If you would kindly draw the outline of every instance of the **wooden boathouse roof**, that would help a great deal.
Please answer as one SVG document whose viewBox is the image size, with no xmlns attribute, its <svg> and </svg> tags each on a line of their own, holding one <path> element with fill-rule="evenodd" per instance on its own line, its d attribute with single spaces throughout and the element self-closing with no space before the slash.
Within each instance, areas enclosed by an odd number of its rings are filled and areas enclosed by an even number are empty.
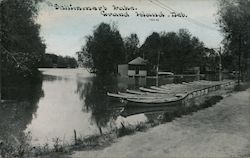
<svg viewBox="0 0 250 158">
<path fill-rule="evenodd" d="M 147 61 L 140 57 L 138 57 L 134 59 L 127 64 L 131 65 L 146 65 L 147 63 Z"/>
</svg>

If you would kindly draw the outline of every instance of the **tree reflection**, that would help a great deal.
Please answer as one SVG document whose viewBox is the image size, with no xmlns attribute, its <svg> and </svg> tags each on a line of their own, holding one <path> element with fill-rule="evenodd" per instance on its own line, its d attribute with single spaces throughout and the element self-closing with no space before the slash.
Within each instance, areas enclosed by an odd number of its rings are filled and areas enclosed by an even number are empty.
<svg viewBox="0 0 250 158">
<path fill-rule="evenodd" d="M 41 78 L 35 82 L 31 83 L 28 83 L 20 85 L 13 87 L 7 87 L 3 86 L 2 89 L 2 99 L 6 101 L 1 103 L 0 108 L 0 140 L 2 140 L 5 142 L 16 144 L 21 139 L 25 138 L 24 134 L 25 128 L 26 130 L 27 125 L 31 123 L 33 114 L 35 114 L 37 110 L 37 105 L 40 98 L 44 96 L 44 94 L 42 88 L 42 78 Z"/>
<path fill-rule="evenodd" d="M 109 103 L 107 95 L 108 90 L 109 91 L 117 91 L 118 89 L 117 84 L 117 80 L 115 77 L 109 76 L 94 76 L 89 82 L 85 83 L 84 83 L 80 81 L 77 82 L 77 91 L 80 97 L 84 102 L 83 110 L 87 112 L 91 112 L 91 121 L 96 124 L 100 132 L 101 135 L 102 133 L 102 128 L 107 126 L 108 123 L 112 120 L 114 120 L 117 115 L 116 110 L 113 109 Z"/>
</svg>

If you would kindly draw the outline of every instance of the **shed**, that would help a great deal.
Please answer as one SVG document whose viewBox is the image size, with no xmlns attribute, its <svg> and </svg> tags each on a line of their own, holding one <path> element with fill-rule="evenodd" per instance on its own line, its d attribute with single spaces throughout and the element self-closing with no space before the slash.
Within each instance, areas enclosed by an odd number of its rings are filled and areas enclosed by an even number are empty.
<svg viewBox="0 0 250 158">
<path fill-rule="evenodd" d="M 138 57 L 134 59 L 128 63 L 128 76 L 131 77 L 146 77 L 147 75 L 147 68 L 146 70 L 147 61 L 140 57 Z"/>
</svg>

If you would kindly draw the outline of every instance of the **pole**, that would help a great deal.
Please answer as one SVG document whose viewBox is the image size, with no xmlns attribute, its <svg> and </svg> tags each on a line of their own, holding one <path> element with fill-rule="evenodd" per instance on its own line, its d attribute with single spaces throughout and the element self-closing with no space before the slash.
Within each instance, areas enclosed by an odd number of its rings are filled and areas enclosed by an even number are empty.
<svg viewBox="0 0 250 158">
<path fill-rule="evenodd" d="M 159 80 L 158 82 L 159 76 L 158 74 L 159 70 L 159 65 L 160 55 L 160 51 L 158 50 L 157 62 L 156 75 L 156 85 L 158 88 L 159 84 Z"/>
<path fill-rule="evenodd" d="M 2 97 L 1 99 L 2 91 L 2 63 L 1 65 L 2 61 L 2 53 L 0 53 L 0 105 L 1 103 L 2 99 L 1 101 Z"/>
<path fill-rule="evenodd" d="M 238 55 L 238 85 L 240 85 L 241 71 L 241 33 L 239 33 L 239 41 L 238 52 L 239 50 Z"/>
<path fill-rule="evenodd" d="M 219 53 L 218 51 L 219 55 L 219 81 L 223 80 L 222 79 L 222 65 L 221 52 L 221 46 L 219 49 Z"/>
<path fill-rule="evenodd" d="M 75 146 L 77 143 L 77 136 L 75 128 L 74 130 L 74 136 Z"/>
</svg>

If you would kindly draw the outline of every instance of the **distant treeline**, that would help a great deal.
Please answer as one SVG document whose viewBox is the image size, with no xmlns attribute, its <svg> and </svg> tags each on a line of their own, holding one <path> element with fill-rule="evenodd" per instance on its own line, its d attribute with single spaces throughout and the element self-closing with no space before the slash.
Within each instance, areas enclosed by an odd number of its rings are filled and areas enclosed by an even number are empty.
<svg viewBox="0 0 250 158">
<path fill-rule="evenodd" d="M 117 26 L 112 24 L 100 23 L 93 32 L 93 34 L 86 37 L 86 42 L 83 46 L 81 51 L 77 52 L 78 60 L 84 67 L 88 68 L 92 71 L 96 72 L 100 74 L 117 74 L 117 68 L 119 64 L 126 64 L 137 57 L 140 56 L 148 61 L 147 69 L 153 73 L 159 65 L 159 69 L 165 71 L 170 71 L 176 73 L 184 73 L 186 69 L 193 67 L 200 67 L 204 69 L 210 65 L 213 67 L 215 67 L 219 64 L 209 62 L 210 58 L 206 59 L 211 55 L 212 51 L 205 47 L 203 43 L 196 37 L 192 35 L 189 31 L 185 29 L 181 29 L 177 32 L 154 32 L 148 36 L 141 46 L 137 34 L 133 33 L 126 37 L 122 38 Z M 211 69 L 215 69 L 217 68 L 209 68 Z"/>
<path fill-rule="evenodd" d="M 56 55 L 54 54 L 45 54 L 43 58 L 42 59 L 40 66 L 42 68 L 55 68 L 53 67 L 60 68 L 76 68 L 78 65 L 76 59 L 74 57 L 64 56 L 66 57 Z"/>
</svg>

